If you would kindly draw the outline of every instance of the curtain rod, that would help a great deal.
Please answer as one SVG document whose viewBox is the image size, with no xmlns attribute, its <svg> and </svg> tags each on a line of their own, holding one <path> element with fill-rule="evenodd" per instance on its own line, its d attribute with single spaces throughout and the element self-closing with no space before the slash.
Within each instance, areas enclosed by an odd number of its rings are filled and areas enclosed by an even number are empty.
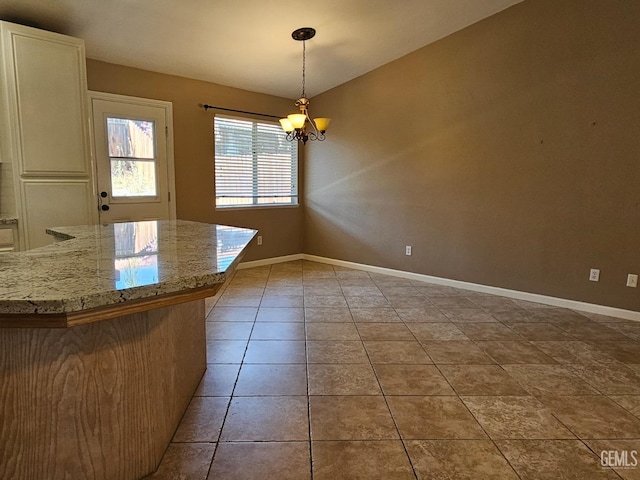
<svg viewBox="0 0 640 480">
<path fill-rule="evenodd" d="M 205 111 L 208 111 L 209 109 L 213 109 L 239 113 L 254 115 L 279 119 L 282 117 L 268 114 L 239 110 L 226 108 L 204 104 L 203 107 Z"/>
</svg>

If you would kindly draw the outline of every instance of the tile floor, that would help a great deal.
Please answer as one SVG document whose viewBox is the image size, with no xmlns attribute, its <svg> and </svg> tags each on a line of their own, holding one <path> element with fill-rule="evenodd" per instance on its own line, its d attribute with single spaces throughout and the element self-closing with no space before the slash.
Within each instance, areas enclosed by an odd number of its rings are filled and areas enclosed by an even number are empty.
<svg viewBox="0 0 640 480">
<path fill-rule="evenodd" d="M 300 261 L 238 271 L 207 315 L 208 368 L 205 375 L 153 479 L 223 480 L 262 479 L 294 480 L 381 479 L 640 479 L 640 467 L 610 469 L 601 465 L 601 451 L 626 452 L 631 463 L 633 450 L 640 451 L 640 323 L 627 321 L 322 264 Z"/>
</svg>

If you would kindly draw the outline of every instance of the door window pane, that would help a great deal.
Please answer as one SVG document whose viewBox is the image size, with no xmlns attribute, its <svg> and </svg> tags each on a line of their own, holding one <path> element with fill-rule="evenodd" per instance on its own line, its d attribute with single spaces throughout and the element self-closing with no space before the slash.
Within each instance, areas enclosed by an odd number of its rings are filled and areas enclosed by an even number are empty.
<svg viewBox="0 0 640 480">
<path fill-rule="evenodd" d="M 108 144 L 110 157 L 155 159 L 154 144 L 154 122 L 150 121 L 108 117 L 107 122 Z"/>
<path fill-rule="evenodd" d="M 111 197 L 142 197 L 157 196 L 157 180 L 155 156 L 155 123 L 151 121 L 111 117 L 107 117 L 108 144 L 111 172 Z"/>
<path fill-rule="evenodd" d="M 126 197 L 157 196 L 156 181 L 156 164 L 154 161 L 140 160 L 122 160 L 111 158 L 111 171 L 112 197 Z"/>
</svg>

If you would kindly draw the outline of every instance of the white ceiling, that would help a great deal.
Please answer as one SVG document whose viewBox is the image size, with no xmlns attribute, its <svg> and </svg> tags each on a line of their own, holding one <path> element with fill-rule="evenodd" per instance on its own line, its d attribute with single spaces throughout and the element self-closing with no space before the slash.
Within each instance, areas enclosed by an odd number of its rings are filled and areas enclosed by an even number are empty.
<svg viewBox="0 0 640 480">
<path fill-rule="evenodd" d="M 313 96 L 345 82 L 498 12 L 523 0 L 325 0 L 321 2 L 305 2 L 274 0 L 0 0 L 0 19 L 27 24 L 85 39 L 87 56 L 94 59 L 207 81 L 289 98 L 298 98 L 301 86 L 302 43 L 291 39 L 291 32 L 300 27 L 314 27 L 318 34 L 307 43 L 307 96 Z"/>
</svg>

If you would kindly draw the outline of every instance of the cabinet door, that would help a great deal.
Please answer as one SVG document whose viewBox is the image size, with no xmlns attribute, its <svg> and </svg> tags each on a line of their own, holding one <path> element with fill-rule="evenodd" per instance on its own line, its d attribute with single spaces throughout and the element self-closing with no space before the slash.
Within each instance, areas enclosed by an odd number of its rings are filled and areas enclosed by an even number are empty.
<svg viewBox="0 0 640 480">
<path fill-rule="evenodd" d="M 92 187 L 88 181 L 41 181 L 35 180 L 22 182 L 22 194 L 24 205 L 24 224 L 29 226 L 24 231 L 24 248 L 30 249 L 53 243 L 53 237 L 45 233 L 49 227 L 93 224 L 92 211 L 86 199 L 92 197 Z"/>
<path fill-rule="evenodd" d="M 20 176 L 90 176 L 90 151 L 88 147 L 88 126 L 86 89 L 86 71 L 83 40 L 13 24 L 3 23 L 5 65 L 9 95 L 9 108 L 13 111 L 14 119 L 11 123 L 14 130 L 15 153 Z"/>
</svg>

